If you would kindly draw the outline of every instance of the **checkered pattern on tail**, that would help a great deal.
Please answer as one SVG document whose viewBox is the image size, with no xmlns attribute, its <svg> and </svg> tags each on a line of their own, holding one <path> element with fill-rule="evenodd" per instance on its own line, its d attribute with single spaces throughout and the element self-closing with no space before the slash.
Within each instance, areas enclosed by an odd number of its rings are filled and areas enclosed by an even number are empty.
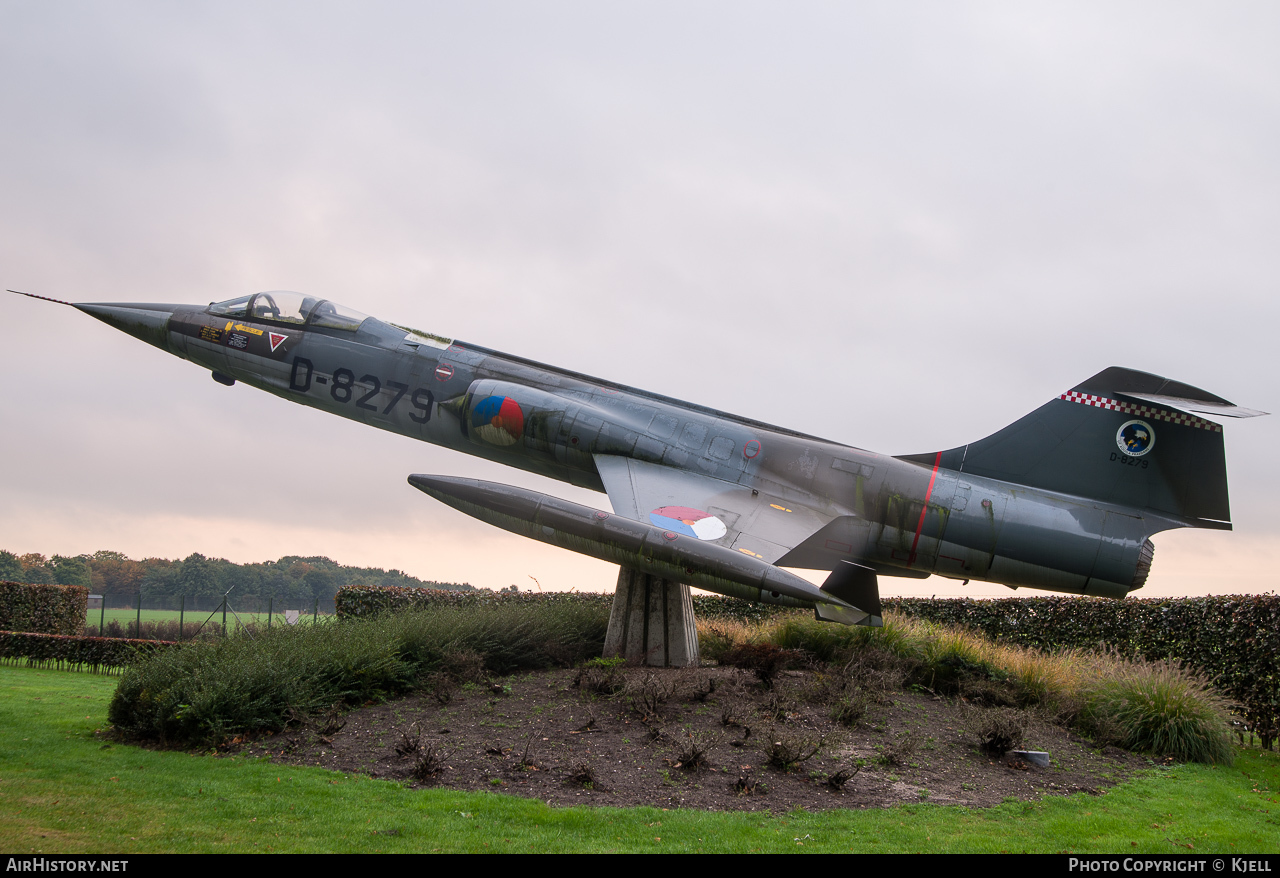
<svg viewBox="0 0 1280 878">
<path fill-rule="evenodd" d="M 1060 395 L 1060 399 L 1142 417 L 1203 429 L 1213 432 L 1222 432 L 1222 425 L 1185 413 L 1154 408 L 1099 396 L 1072 391 Z"/>
</svg>

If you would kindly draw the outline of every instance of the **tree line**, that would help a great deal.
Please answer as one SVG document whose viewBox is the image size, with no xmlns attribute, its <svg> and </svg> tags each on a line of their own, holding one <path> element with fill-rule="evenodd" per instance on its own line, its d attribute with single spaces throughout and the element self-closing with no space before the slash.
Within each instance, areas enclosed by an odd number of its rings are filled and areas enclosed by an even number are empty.
<svg viewBox="0 0 1280 878">
<path fill-rule="evenodd" d="M 398 570 L 345 566 L 324 557 L 285 556 L 277 561 L 239 564 L 194 553 L 181 560 L 150 558 L 139 561 L 106 549 L 89 555 L 48 557 L 38 554 L 17 555 L 0 549 L 0 581 L 46 584 L 83 585 L 95 594 L 158 596 L 218 597 L 234 586 L 236 595 L 283 599 L 302 605 L 318 600 L 330 605 L 338 588 L 348 585 L 396 586 L 473 591 L 471 584 L 424 581 Z"/>
</svg>

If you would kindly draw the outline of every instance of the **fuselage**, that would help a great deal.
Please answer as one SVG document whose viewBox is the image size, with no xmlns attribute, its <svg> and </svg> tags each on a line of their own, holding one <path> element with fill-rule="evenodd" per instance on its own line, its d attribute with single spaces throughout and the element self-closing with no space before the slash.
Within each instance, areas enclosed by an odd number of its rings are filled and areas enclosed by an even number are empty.
<svg viewBox="0 0 1280 878">
<path fill-rule="evenodd" d="M 764 496 L 760 514 L 779 517 L 771 531 L 796 533 L 777 565 L 831 570 L 846 560 L 869 566 L 883 574 L 920 577 L 931 574 L 1119 598 L 1142 583 L 1150 563 L 1149 533 L 1177 525 L 1097 501 L 1025 487 L 874 453 L 447 338 L 394 325 L 328 303 L 300 305 L 281 292 L 266 308 L 262 295 L 206 307 L 159 305 L 78 306 L 99 318 L 213 372 L 224 384 L 233 379 L 289 400 L 410 437 L 598 491 L 605 491 L 594 456 L 614 454 L 749 487 Z M 733 548 L 752 553 L 751 538 L 744 532 Z M 509 408 L 476 413 L 476 405 L 493 406 L 496 398 Z"/>
</svg>

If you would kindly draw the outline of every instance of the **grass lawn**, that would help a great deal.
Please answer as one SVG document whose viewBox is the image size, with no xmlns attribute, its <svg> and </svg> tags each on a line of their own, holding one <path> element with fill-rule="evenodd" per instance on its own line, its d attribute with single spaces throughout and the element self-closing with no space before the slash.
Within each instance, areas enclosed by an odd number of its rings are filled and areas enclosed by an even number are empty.
<svg viewBox="0 0 1280 878">
<path fill-rule="evenodd" d="M 281 852 L 480 852 L 484 851 L 885 852 L 1268 853 L 1280 851 L 1280 755 L 1242 749 L 1233 768 L 1186 765 L 1154 769 L 1102 796 L 1072 796 L 978 810 L 918 804 L 883 810 L 796 812 L 779 816 L 634 809 L 552 809 L 539 802 L 502 795 L 408 790 L 396 784 L 313 769 L 274 766 L 265 761 L 158 752 L 103 741 L 97 737 L 117 677 L 0 665 L 0 849 L 13 853 Z"/>
</svg>

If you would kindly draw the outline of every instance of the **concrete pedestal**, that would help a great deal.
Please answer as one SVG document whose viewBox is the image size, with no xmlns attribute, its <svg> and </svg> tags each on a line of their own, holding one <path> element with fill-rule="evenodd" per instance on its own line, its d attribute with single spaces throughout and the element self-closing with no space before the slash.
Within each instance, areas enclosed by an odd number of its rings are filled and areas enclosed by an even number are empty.
<svg viewBox="0 0 1280 878">
<path fill-rule="evenodd" d="M 698 641 L 689 587 L 684 584 L 657 578 L 623 566 L 620 570 L 603 652 L 604 657 L 622 657 L 632 662 L 661 667 L 696 667 L 699 663 Z"/>
</svg>

